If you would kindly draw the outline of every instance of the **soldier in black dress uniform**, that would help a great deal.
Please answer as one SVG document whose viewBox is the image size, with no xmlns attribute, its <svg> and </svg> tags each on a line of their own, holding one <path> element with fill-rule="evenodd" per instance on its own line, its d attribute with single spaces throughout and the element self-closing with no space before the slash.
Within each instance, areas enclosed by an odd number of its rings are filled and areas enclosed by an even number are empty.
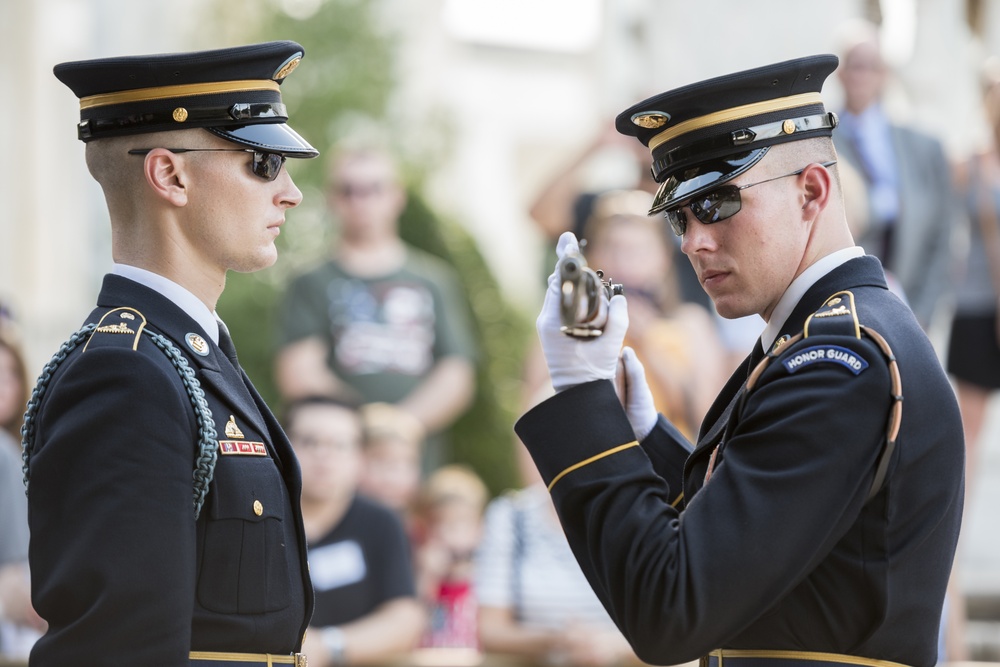
<svg viewBox="0 0 1000 667">
<path fill-rule="evenodd" d="M 298 652 L 313 604 L 299 502 L 301 484 L 298 465 L 283 431 L 239 365 L 228 332 L 214 312 L 229 270 L 254 271 L 274 264 L 280 224 L 302 196 L 283 167 L 286 158 L 312 158 L 319 153 L 289 127 L 279 85 L 301 60 L 304 50 L 293 42 L 274 42 L 205 52 L 116 58 L 60 64 L 54 72 L 80 99 L 79 137 L 86 143 L 87 166 L 104 191 L 111 219 L 114 268 L 106 277 L 94 311 L 46 367 L 30 403 L 24 435 L 31 534 L 30 556 L 33 602 L 49 628 L 31 652 L 31 665 L 235 665 L 305 664 Z"/>
<path fill-rule="evenodd" d="M 855 246 L 847 227 L 831 139 L 837 117 L 825 111 L 819 91 L 838 63 L 834 56 L 813 56 L 704 81 L 653 97 L 618 115 L 617 128 L 650 148 L 659 189 L 651 213 L 664 214 L 719 312 L 727 318 L 759 313 L 767 324 L 760 343 L 722 390 L 692 446 L 654 410 L 641 366 L 627 347 L 621 354 L 627 388 L 621 403 L 612 384 L 628 319 L 623 296 L 613 296 L 603 337 L 579 340 L 560 333 L 559 281 L 554 274 L 537 325 L 557 394 L 522 417 L 516 427 L 550 488 L 569 540 L 590 582 L 640 657 L 657 665 L 699 659 L 713 667 L 819 667 L 830 664 L 934 666 L 939 620 L 960 526 L 963 494 L 963 438 L 956 400 L 934 351 L 910 310 L 887 289 L 881 264 Z M 576 239 L 569 233 L 560 240 L 559 256 L 576 250 Z"/>
</svg>

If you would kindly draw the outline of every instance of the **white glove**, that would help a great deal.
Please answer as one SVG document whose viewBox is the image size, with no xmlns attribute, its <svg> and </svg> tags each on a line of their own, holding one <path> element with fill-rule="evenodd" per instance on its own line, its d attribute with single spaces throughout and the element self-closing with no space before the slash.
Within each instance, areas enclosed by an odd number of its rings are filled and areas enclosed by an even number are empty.
<svg viewBox="0 0 1000 667">
<path fill-rule="evenodd" d="M 616 295 L 611 298 L 608 307 L 608 319 L 602 335 L 594 338 L 582 339 L 565 335 L 560 330 L 560 293 L 559 276 L 554 272 L 549 277 L 547 290 L 541 312 L 536 322 L 536 326 L 554 389 L 558 392 L 580 384 L 600 379 L 614 380 L 619 356 L 628 324 L 627 304 L 623 295 Z M 560 260 L 569 252 L 577 252 L 579 245 L 573 232 L 564 232 L 557 243 L 557 255 Z"/>
<path fill-rule="evenodd" d="M 631 347 L 625 347 L 622 351 L 621 357 L 623 362 L 621 371 L 624 376 L 624 381 L 616 384 L 624 384 L 624 398 L 622 402 L 631 425 L 638 441 L 644 440 L 653 429 L 658 419 L 658 414 L 655 407 L 652 394 L 645 377 L 644 367 Z"/>
</svg>

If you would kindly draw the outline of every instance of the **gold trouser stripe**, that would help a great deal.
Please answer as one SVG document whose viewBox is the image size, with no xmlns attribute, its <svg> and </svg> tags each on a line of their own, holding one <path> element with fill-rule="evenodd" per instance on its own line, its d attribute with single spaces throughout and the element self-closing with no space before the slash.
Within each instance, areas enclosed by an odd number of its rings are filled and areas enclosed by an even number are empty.
<svg viewBox="0 0 1000 667">
<path fill-rule="evenodd" d="M 250 653 L 222 652 L 200 651 L 191 651 L 189 655 L 189 659 L 194 660 L 211 660 L 227 662 L 263 662 L 268 665 L 277 664 L 295 664 L 296 656 L 288 655 L 258 654 Z"/>
<path fill-rule="evenodd" d="M 238 80 L 236 81 L 212 82 L 193 84 L 186 84 L 138 89 L 125 91 L 101 94 L 81 98 L 80 103 L 81 110 L 110 105 L 170 98 L 233 92 L 263 90 L 280 91 L 279 84 L 271 80 Z"/>
<path fill-rule="evenodd" d="M 708 655 L 720 658 L 720 667 L 723 667 L 725 658 L 766 658 L 800 660 L 809 660 L 843 664 L 862 665 L 869 667 L 909 667 L 904 664 L 888 661 L 841 654 L 801 651 L 769 650 L 740 650 L 718 649 Z"/>
<path fill-rule="evenodd" d="M 715 112 L 679 123 L 675 126 L 668 128 L 651 138 L 648 147 L 651 152 L 664 143 L 676 137 L 689 132 L 750 116 L 815 104 L 822 104 L 822 99 L 820 93 L 804 93 L 795 95 L 753 103 Z"/>
<path fill-rule="evenodd" d="M 684 494 L 682 491 L 674 500 L 670 505 L 670 506 L 675 508 L 681 503 L 684 498 Z"/>
<path fill-rule="evenodd" d="M 550 492 L 556 483 L 562 478 L 569 473 L 596 461 L 624 450 L 633 447 L 640 445 L 636 440 L 622 445 L 618 446 L 579 462 L 567 468 L 554 477 L 547 488 Z"/>
</svg>

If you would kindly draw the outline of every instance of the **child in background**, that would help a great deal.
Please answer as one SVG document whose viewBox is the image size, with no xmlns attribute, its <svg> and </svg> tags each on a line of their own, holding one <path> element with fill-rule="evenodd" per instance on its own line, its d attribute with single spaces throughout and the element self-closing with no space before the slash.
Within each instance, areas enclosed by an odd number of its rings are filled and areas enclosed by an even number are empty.
<svg viewBox="0 0 1000 667">
<path fill-rule="evenodd" d="M 466 649 L 478 656 L 477 607 L 472 587 L 473 557 L 481 536 L 483 511 L 488 499 L 488 491 L 481 479 L 468 466 L 454 464 L 441 467 L 428 478 L 421 491 L 417 506 L 417 521 L 419 533 L 415 556 L 418 592 L 429 606 L 431 622 L 420 646 L 428 648 Z"/>
</svg>

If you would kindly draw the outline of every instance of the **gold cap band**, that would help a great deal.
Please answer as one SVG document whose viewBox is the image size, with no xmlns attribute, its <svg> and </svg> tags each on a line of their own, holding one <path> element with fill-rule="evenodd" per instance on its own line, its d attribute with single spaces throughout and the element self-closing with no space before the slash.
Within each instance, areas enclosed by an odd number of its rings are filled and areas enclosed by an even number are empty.
<svg viewBox="0 0 1000 667">
<path fill-rule="evenodd" d="M 681 135 L 701 129 L 751 116 L 816 104 L 822 104 L 822 99 L 820 93 L 804 93 L 796 95 L 763 101 L 717 111 L 703 116 L 687 120 L 667 129 L 652 137 L 647 145 L 651 152 L 668 141 Z"/>
<path fill-rule="evenodd" d="M 156 87 L 101 94 L 80 98 L 80 107 L 82 111 L 87 109 L 111 105 L 201 95 L 261 90 L 279 92 L 280 88 L 278 83 L 272 80 L 240 80 L 234 81 L 214 82 Z"/>
</svg>

